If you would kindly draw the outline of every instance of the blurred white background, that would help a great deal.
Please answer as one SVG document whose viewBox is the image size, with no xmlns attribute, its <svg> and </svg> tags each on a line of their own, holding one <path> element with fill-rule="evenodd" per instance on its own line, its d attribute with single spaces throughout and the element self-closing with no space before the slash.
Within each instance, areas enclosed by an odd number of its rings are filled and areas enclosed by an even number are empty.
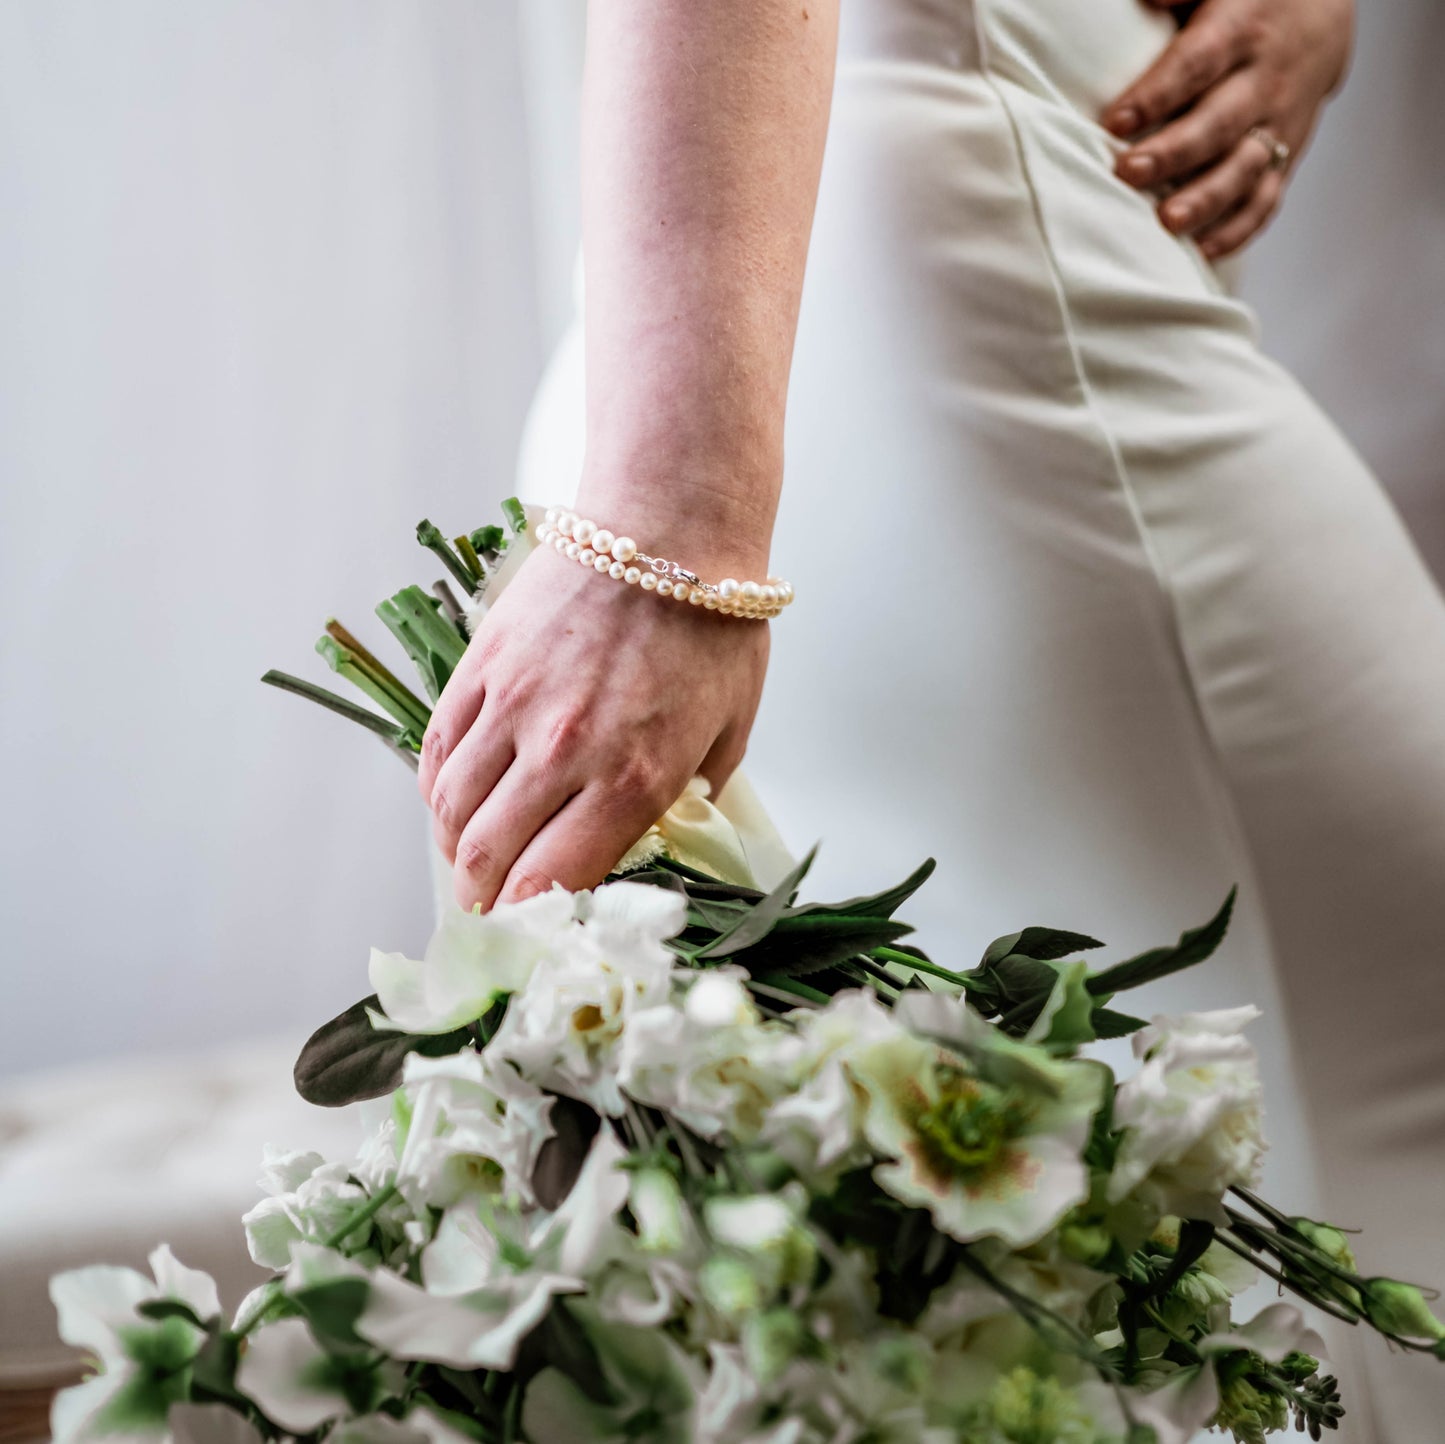
<svg viewBox="0 0 1445 1444">
<path fill-rule="evenodd" d="M 510 487 L 517 442 L 531 388 L 567 316 L 576 227 L 574 148 L 581 0 L 4 0 L 0 5 L 0 709 L 0 934 L 6 949 L 0 1073 L 81 1059 L 195 1048 L 264 1031 L 296 1039 L 363 992 L 367 946 L 419 949 L 427 933 L 426 824 L 410 775 L 371 738 L 256 682 L 270 664 L 328 681 L 310 645 L 332 610 L 365 638 L 390 643 L 368 612 L 379 597 L 437 570 L 410 538 L 423 513 L 453 532 L 489 520 Z M 1436 569 L 1445 573 L 1445 116 L 1433 96 L 1445 25 L 1437 0 L 1379 0 L 1363 8 L 1357 61 L 1276 226 L 1250 259 L 1246 289 L 1263 314 L 1267 347 L 1294 368 L 1386 478 Z"/>
</svg>

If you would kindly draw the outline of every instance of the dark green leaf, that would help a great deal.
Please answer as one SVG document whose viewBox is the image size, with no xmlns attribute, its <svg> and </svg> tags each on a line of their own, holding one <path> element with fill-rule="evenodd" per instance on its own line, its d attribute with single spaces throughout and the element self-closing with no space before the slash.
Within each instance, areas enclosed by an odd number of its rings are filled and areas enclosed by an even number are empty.
<svg viewBox="0 0 1445 1444">
<path fill-rule="evenodd" d="M 406 1054 L 414 1052 L 433 1058 L 462 1051 L 471 1041 L 470 1031 L 463 1029 L 441 1035 L 415 1035 L 374 1029 L 366 1009 L 379 1009 L 379 999 L 373 995 L 357 1003 L 318 1029 L 303 1047 L 294 1069 L 295 1088 L 306 1101 L 325 1107 L 335 1107 L 388 1094 L 400 1084 Z"/>
<path fill-rule="evenodd" d="M 1126 1036 L 1146 1026 L 1148 1021 L 1107 1008 L 1095 1008 L 1091 1015 L 1091 1020 L 1096 1036 L 1100 1039 L 1111 1039 Z"/>
<path fill-rule="evenodd" d="M 879 893 L 834 904 L 809 904 L 796 910 L 794 916 L 832 915 L 888 918 L 927 881 L 937 866 L 934 858 L 928 858 L 903 882 Z"/>
<path fill-rule="evenodd" d="M 758 943 L 731 954 L 730 960 L 746 968 L 750 974 L 770 973 L 792 977 L 809 974 L 891 942 L 910 931 L 908 925 L 885 918 L 810 917 L 786 917 Z"/>
<path fill-rule="evenodd" d="M 776 925 L 793 900 L 799 883 L 806 874 L 816 854 L 816 845 L 780 883 L 733 926 L 700 953 L 699 958 L 729 957 L 761 941 Z"/>
<path fill-rule="evenodd" d="M 1090 977 L 1087 984 L 1089 992 L 1095 996 L 1111 994 L 1149 983 L 1204 961 L 1216 950 L 1226 933 L 1238 889 L 1233 887 L 1216 915 L 1202 927 L 1183 933 L 1174 947 L 1154 949 L 1114 965 Z"/>
<path fill-rule="evenodd" d="M 1087 935 L 1043 927 L 1028 927 L 1021 932 L 996 939 L 985 952 L 982 966 L 997 962 L 1011 954 L 1047 961 L 1057 960 L 1074 953 L 1104 946 L 1101 942 Z"/>
</svg>

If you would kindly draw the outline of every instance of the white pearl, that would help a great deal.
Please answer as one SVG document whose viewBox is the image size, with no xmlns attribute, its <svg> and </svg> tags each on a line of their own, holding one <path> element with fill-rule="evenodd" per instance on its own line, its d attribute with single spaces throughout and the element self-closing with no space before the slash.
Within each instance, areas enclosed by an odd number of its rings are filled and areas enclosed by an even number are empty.
<svg viewBox="0 0 1445 1444">
<path fill-rule="evenodd" d="M 637 545 L 631 538 L 624 536 L 618 536 L 611 546 L 611 553 L 615 559 L 629 564 L 637 555 Z"/>
<path fill-rule="evenodd" d="M 776 607 L 778 600 L 778 592 L 776 586 L 771 584 L 767 584 L 761 587 L 761 599 L 763 604 L 768 607 Z"/>
<path fill-rule="evenodd" d="M 599 554 L 609 554 L 616 538 L 611 531 L 604 529 L 598 529 L 591 538 L 592 544 Z"/>
<path fill-rule="evenodd" d="M 608 573 L 612 563 L 610 557 L 603 555 L 597 555 L 592 564 L 595 570 L 599 573 L 604 574 Z"/>
<path fill-rule="evenodd" d="M 656 586 L 657 594 L 661 597 L 666 597 L 672 595 L 674 591 L 674 583 L 669 579 L 665 577 L 658 580 Z"/>
<path fill-rule="evenodd" d="M 561 510 L 556 506 L 551 506 L 546 509 L 544 521 L 547 526 L 554 525 L 558 519 Z"/>
<path fill-rule="evenodd" d="M 736 609 L 733 603 L 724 601 L 718 603 L 716 609 L 719 615 L 733 615 Z"/>
<path fill-rule="evenodd" d="M 736 579 L 728 577 L 718 583 L 717 596 L 722 600 L 731 600 L 739 594 L 740 584 Z"/>
<path fill-rule="evenodd" d="M 625 568 L 623 578 L 624 582 L 630 585 L 637 585 L 643 576 L 642 570 L 634 566 Z"/>
<path fill-rule="evenodd" d="M 578 554 L 577 559 L 582 565 L 589 566 L 594 563 L 596 556 L 595 551 L 590 547 L 583 547 Z"/>
<path fill-rule="evenodd" d="M 780 602 L 785 606 L 791 603 L 794 598 L 794 591 L 791 585 L 786 580 L 778 583 L 777 589 Z"/>
<path fill-rule="evenodd" d="M 559 533 L 565 537 L 570 535 L 570 527 L 573 519 L 570 513 L 564 510 L 560 514 L 555 524 Z"/>
<path fill-rule="evenodd" d="M 574 560 L 578 559 L 581 549 L 580 544 L 574 540 L 567 543 L 563 550 L 567 557 Z"/>
<path fill-rule="evenodd" d="M 744 581 L 740 588 L 740 595 L 746 602 L 753 603 L 760 602 L 762 595 L 761 586 L 755 581 Z"/>
<path fill-rule="evenodd" d="M 687 599 L 690 605 L 697 606 L 701 606 L 705 605 L 706 595 L 701 589 L 692 589 L 689 594 Z"/>
<path fill-rule="evenodd" d="M 657 585 L 657 578 L 655 574 L 650 571 L 641 573 L 640 584 L 643 590 L 651 591 L 656 589 Z"/>
<path fill-rule="evenodd" d="M 564 551 L 567 544 L 567 539 L 565 535 L 559 531 L 555 535 L 551 541 L 555 549 L 560 552 Z"/>
<path fill-rule="evenodd" d="M 704 599 L 702 604 L 706 610 L 717 610 L 719 606 L 718 598 L 712 594 L 708 594 Z"/>
<path fill-rule="evenodd" d="M 614 560 L 609 567 L 609 576 L 616 580 L 622 580 L 627 570 L 623 563 Z"/>
<path fill-rule="evenodd" d="M 584 544 L 589 543 L 595 535 L 597 530 L 596 523 L 583 518 L 578 520 L 573 530 L 573 535 L 578 542 Z"/>
<path fill-rule="evenodd" d="M 687 583 L 679 581 L 672 584 L 671 594 L 677 601 L 684 601 L 688 600 L 691 589 Z"/>
</svg>

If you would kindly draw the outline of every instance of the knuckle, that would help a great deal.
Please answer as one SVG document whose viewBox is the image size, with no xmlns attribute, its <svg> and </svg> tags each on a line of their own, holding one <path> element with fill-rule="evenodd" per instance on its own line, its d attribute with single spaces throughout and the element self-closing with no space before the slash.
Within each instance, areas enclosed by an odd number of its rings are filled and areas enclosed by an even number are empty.
<svg viewBox="0 0 1445 1444">
<path fill-rule="evenodd" d="M 455 836 L 461 833 L 467 819 L 460 816 L 458 805 L 445 787 L 439 784 L 433 788 L 430 800 L 430 807 L 436 821 L 445 833 Z"/>
<path fill-rule="evenodd" d="M 585 719 L 581 714 L 568 712 L 552 719 L 547 728 L 543 746 L 543 764 L 551 770 L 558 771 L 565 769 L 573 762 L 586 734 Z"/>
<path fill-rule="evenodd" d="M 519 865 L 512 869 L 500 900 L 507 901 L 519 901 L 549 891 L 554 883 L 549 871 L 538 864 Z"/>
<path fill-rule="evenodd" d="M 472 836 L 463 836 L 457 845 L 455 864 L 460 872 L 473 876 L 484 876 L 491 871 L 496 861 L 496 852 L 483 839 Z"/>
<path fill-rule="evenodd" d="M 647 753 L 635 752 L 623 761 L 617 771 L 617 789 L 625 798 L 637 800 L 639 804 L 645 803 L 661 812 L 675 799 L 662 797 L 666 791 L 664 771 L 657 758 Z"/>
</svg>

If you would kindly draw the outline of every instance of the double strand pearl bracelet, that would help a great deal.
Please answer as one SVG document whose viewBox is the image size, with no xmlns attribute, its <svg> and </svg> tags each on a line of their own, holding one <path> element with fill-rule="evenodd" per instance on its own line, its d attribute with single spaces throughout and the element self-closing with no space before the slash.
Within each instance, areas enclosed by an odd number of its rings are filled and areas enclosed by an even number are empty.
<svg viewBox="0 0 1445 1444">
<path fill-rule="evenodd" d="M 618 535 L 564 508 L 550 507 L 536 533 L 538 544 L 550 544 L 562 555 L 615 580 L 704 609 L 746 619 L 766 619 L 778 616 L 795 598 L 790 583 L 772 577 L 763 583 L 726 578 L 716 583 L 706 582 L 675 562 L 641 553 L 632 537 Z"/>
</svg>

